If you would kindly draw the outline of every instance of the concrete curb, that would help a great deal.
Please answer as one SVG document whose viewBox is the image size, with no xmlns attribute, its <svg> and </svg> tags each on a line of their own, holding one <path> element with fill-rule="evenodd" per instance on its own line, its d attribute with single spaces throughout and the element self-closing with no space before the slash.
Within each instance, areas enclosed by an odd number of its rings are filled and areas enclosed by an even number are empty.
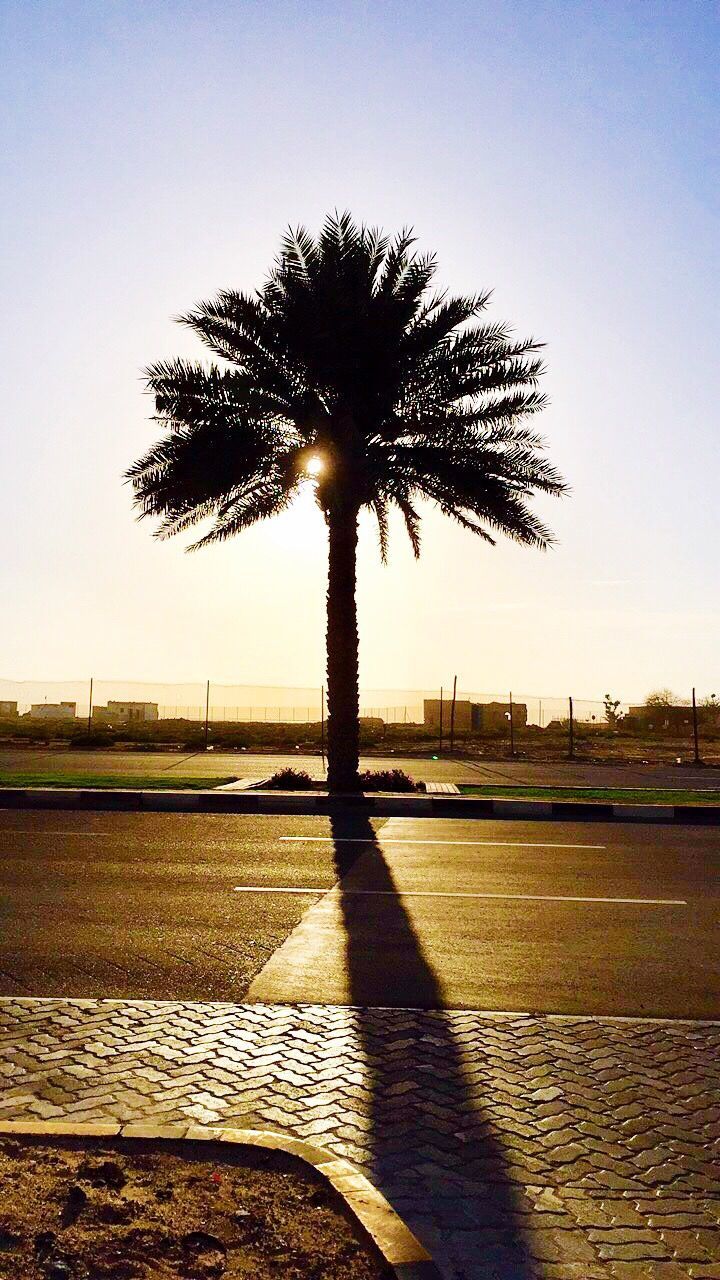
<svg viewBox="0 0 720 1280">
<path fill-rule="evenodd" d="M 438 817 L 472 819 L 526 819 L 615 822 L 670 823 L 689 825 L 720 825 L 720 805 L 674 805 L 631 804 L 582 801 L 557 801 L 393 794 L 330 796 L 326 793 L 210 790 L 206 791 L 150 791 L 113 789 L 1 788 L 0 809 L 23 809 L 143 812 L 328 815 L 357 813 L 372 816 Z"/>
<path fill-rule="evenodd" d="M 313 1166 L 342 1198 L 399 1280 L 440 1280 L 440 1273 L 427 1252 L 381 1193 L 349 1162 L 325 1150 L 289 1135 L 271 1131 L 187 1124 L 118 1123 L 114 1122 L 76 1123 L 61 1121 L 0 1121 L 0 1136 L 142 1139 L 148 1141 L 167 1142 L 172 1141 L 213 1142 L 282 1151 Z"/>
</svg>

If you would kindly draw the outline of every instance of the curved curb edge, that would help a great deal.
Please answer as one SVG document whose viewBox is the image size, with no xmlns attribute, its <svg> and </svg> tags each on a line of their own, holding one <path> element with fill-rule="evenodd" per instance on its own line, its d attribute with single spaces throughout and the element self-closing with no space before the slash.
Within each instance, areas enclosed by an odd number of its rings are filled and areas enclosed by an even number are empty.
<svg viewBox="0 0 720 1280">
<path fill-rule="evenodd" d="M 0 1121 L 0 1136 L 10 1136 L 141 1139 L 151 1141 L 208 1141 L 281 1151 L 297 1158 L 314 1167 L 342 1198 L 399 1280 L 439 1280 L 440 1273 L 427 1252 L 382 1194 L 348 1161 L 291 1135 L 269 1130 L 258 1130 L 221 1126 L 206 1126 L 193 1123 L 183 1124 L 121 1123 L 110 1121 L 83 1123 L 56 1120 L 52 1121 Z"/>
</svg>

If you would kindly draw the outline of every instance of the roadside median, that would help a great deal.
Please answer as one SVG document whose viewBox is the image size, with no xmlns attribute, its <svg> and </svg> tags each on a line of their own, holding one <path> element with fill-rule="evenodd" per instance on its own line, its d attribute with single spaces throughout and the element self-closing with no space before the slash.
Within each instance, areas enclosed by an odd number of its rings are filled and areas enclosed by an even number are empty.
<svg viewBox="0 0 720 1280">
<path fill-rule="evenodd" d="M 667 823 L 679 825 L 720 825 L 720 805 L 678 804 L 606 803 L 602 801 L 509 799 L 463 796 L 377 793 L 329 796 L 328 792 L 195 790 L 154 790 L 109 788 L 7 788 L 0 789 L 0 808 L 20 810 L 74 810 L 104 812 L 151 812 L 235 814 L 280 814 L 330 815 L 340 812 L 365 812 L 377 816 L 433 817 L 471 819 L 521 819 L 616 822 Z"/>
</svg>

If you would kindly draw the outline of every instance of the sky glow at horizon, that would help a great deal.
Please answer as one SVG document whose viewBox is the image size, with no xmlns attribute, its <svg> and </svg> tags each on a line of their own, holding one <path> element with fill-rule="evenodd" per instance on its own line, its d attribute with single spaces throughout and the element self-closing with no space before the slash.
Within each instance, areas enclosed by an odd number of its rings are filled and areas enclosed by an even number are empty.
<svg viewBox="0 0 720 1280">
<path fill-rule="evenodd" d="M 720 693 L 720 452 L 718 448 L 720 53 L 720 6 L 703 2 L 594 4 L 512 0 L 242 2 L 0 0 L 0 234 L 3 289 L 0 440 L 2 515 L 0 677 L 20 679 L 97 677 L 318 686 L 324 669 L 325 531 L 308 483 L 294 510 L 221 546 L 185 556 L 181 540 L 153 541 L 149 522 L 135 523 L 122 473 L 157 435 L 140 376 L 144 365 L 176 355 L 203 357 L 201 344 L 171 319 L 226 286 L 252 290 L 263 281 L 287 224 L 318 225 L 335 206 L 393 232 L 414 224 L 420 249 L 437 251 L 439 284 L 454 292 L 495 291 L 487 315 L 546 342 L 548 409 L 535 421 L 573 491 L 569 499 L 535 504 L 559 539 L 546 555 L 505 543 L 492 550 L 433 511 L 424 511 L 422 557 L 416 564 L 400 521 L 392 523 L 389 567 L 381 567 L 373 519 L 363 516 L 359 568 L 361 683 L 372 688 L 432 689 L 458 672 L 462 688 L 638 698 L 657 686 Z"/>
</svg>

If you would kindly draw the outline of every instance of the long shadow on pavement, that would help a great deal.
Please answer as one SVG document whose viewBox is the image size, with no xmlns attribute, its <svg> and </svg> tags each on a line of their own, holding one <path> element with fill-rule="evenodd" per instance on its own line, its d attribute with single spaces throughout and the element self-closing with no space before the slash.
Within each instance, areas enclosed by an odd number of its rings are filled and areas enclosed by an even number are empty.
<svg viewBox="0 0 720 1280">
<path fill-rule="evenodd" d="M 372 1168 L 379 1186 L 433 1252 L 437 1243 L 455 1257 L 455 1266 L 443 1272 L 467 1280 L 531 1280 L 539 1274 L 529 1255 L 518 1218 L 519 1200 L 508 1175 L 504 1154 L 468 1089 L 460 1049 L 450 1020 L 444 1012 L 441 987 L 406 911 L 369 818 L 359 815 L 330 817 L 345 933 L 350 998 L 357 1011 L 356 1027 L 367 1069 L 370 1104 Z M 372 889 L 372 898 L 351 892 L 352 888 Z"/>
</svg>

